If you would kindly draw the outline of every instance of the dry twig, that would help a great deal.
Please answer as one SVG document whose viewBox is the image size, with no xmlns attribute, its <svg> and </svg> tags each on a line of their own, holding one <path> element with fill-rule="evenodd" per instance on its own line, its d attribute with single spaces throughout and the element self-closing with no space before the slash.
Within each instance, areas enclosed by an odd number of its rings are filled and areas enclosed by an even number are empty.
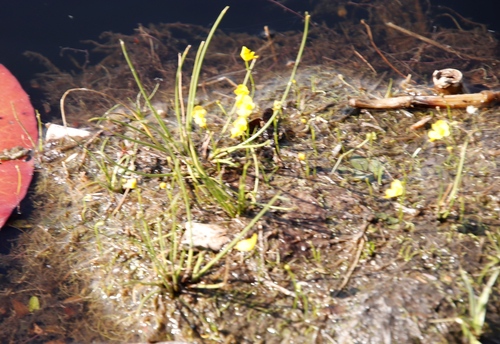
<svg viewBox="0 0 500 344">
<path fill-rule="evenodd" d="M 350 99 L 348 104 L 352 107 L 370 109 L 393 109 L 419 107 L 465 108 L 468 106 L 483 107 L 490 106 L 499 101 L 500 101 L 500 92 L 488 91 L 481 91 L 483 92 L 472 94 L 444 95 L 445 96 L 404 96 L 391 98 L 377 99 Z"/>
<path fill-rule="evenodd" d="M 371 30 L 368 24 L 363 20 L 361 20 L 361 22 L 365 27 L 371 44 L 376 51 L 382 58 L 386 63 L 392 69 L 399 75 L 404 78 L 406 78 L 406 75 L 405 75 L 398 70 L 395 66 L 391 64 L 378 48 L 375 44 L 373 38 Z"/>
<path fill-rule="evenodd" d="M 342 282 L 338 289 L 338 293 L 347 285 L 354 271 L 357 266 L 366 241 L 365 236 L 367 230 L 370 224 L 370 220 L 368 218 L 363 225 L 359 233 L 355 236 L 354 240 L 356 244 L 356 254 L 353 261 Z"/>
</svg>

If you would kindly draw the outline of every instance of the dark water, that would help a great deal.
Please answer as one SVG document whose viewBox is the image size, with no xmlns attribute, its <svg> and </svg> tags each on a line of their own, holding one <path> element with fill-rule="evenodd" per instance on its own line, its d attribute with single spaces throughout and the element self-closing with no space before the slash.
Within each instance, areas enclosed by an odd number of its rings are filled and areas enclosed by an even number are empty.
<svg viewBox="0 0 500 344">
<path fill-rule="evenodd" d="M 37 1 L 5 1 L 0 11 L 0 62 L 6 65 L 23 83 L 29 80 L 34 72 L 42 70 L 39 64 L 30 61 L 21 54 L 27 50 L 39 52 L 64 69 L 67 59 L 60 58 L 61 48 L 87 49 L 88 45 L 81 44 L 81 40 L 90 39 L 97 40 L 102 31 L 110 31 L 131 34 L 138 24 L 181 22 L 202 25 L 209 28 L 225 5 L 231 7 L 220 28 L 228 30 L 259 32 L 265 24 L 280 30 L 294 27 L 301 28 L 301 21 L 299 17 L 287 12 L 267 0 L 185 0 L 181 1 L 163 0 L 129 0 L 113 1 L 91 0 L 81 1 L 51 0 Z M 309 1 L 295 1 L 286 3 L 300 13 L 310 8 Z"/>
<path fill-rule="evenodd" d="M 27 86 L 34 73 L 43 71 L 43 67 L 23 56 L 22 53 L 27 50 L 39 52 L 62 68 L 70 68 L 67 59 L 61 57 L 61 48 L 84 49 L 89 48 L 80 41 L 90 39 L 96 40 L 103 31 L 110 31 L 131 34 L 138 24 L 180 22 L 197 24 L 209 27 L 225 6 L 230 6 L 230 10 L 225 17 L 220 27 L 227 31 L 244 31 L 257 34 L 265 24 L 276 30 L 298 29 L 302 28 L 301 18 L 277 5 L 270 0 L 185 0 L 181 1 L 167 0 L 88 0 L 84 1 L 58 0 L 29 0 L 27 1 L 4 1 L 0 9 L 0 63 L 5 65 Z M 500 30 L 500 22 L 498 18 L 500 1 L 492 0 L 431 0 L 432 5 L 441 5 L 450 7 L 465 17 L 486 24 L 493 30 Z M 319 0 L 278 0 L 294 11 L 301 13 L 312 9 Z M 357 0 L 353 2 L 364 2 Z"/>
</svg>

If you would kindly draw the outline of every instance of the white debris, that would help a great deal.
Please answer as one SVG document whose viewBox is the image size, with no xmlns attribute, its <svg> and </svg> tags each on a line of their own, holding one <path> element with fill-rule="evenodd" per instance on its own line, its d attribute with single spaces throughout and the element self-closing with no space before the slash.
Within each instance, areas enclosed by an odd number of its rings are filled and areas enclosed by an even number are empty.
<svg viewBox="0 0 500 344">
<path fill-rule="evenodd" d="M 470 106 L 467 106 L 466 111 L 468 114 L 476 114 L 478 112 L 478 108 L 472 105 L 468 105 Z"/>
<path fill-rule="evenodd" d="M 91 132 L 87 130 L 65 127 L 64 126 L 50 123 L 46 124 L 47 129 L 45 137 L 45 141 L 59 140 L 65 138 L 82 139 L 90 136 Z"/>
</svg>

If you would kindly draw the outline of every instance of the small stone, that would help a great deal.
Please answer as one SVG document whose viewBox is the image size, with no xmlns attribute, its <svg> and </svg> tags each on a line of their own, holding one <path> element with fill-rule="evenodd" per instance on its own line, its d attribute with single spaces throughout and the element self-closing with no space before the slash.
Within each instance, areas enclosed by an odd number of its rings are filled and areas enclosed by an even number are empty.
<svg viewBox="0 0 500 344">
<path fill-rule="evenodd" d="M 214 251 L 219 251 L 222 247 L 224 245 L 230 241 L 229 237 L 227 235 L 227 230 L 220 226 L 213 224 L 206 224 L 194 222 L 185 222 L 185 228 L 186 230 L 183 235 L 181 241 L 182 244 L 188 246 L 192 244 L 194 248 L 205 249 L 210 249 Z"/>
</svg>

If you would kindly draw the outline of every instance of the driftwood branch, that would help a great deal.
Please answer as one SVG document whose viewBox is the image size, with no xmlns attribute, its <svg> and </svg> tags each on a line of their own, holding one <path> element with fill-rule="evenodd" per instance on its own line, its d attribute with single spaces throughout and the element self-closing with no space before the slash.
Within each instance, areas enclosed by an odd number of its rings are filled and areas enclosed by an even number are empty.
<svg viewBox="0 0 500 344">
<path fill-rule="evenodd" d="M 422 96 L 414 95 L 380 99 L 349 99 L 349 105 L 356 108 L 377 109 L 391 109 L 404 108 L 421 107 L 464 108 L 468 106 L 483 107 L 491 106 L 495 103 L 500 101 L 500 91 L 496 92 L 492 91 L 481 91 L 483 92 L 472 94 L 440 95 L 438 96 Z"/>
</svg>

